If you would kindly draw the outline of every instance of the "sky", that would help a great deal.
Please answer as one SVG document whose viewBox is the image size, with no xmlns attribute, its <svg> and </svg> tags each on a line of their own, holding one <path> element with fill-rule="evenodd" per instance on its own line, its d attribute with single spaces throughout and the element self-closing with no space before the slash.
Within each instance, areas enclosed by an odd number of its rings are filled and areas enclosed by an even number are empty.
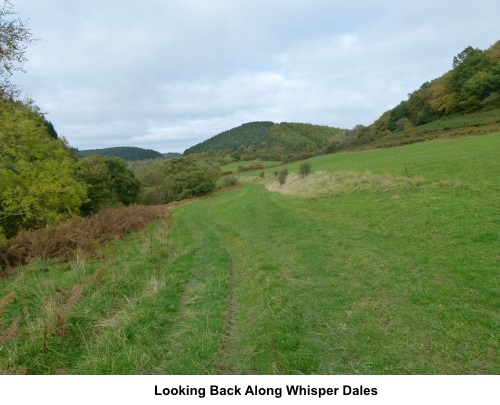
<svg viewBox="0 0 500 405">
<path fill-rule="evenodd" d="M 498 0 L 455 1 L 402 0 L 84 0 L 11 0 L 18 18 L 26 22 L 37 42 L 29 45 L 26 55 L 25 73 L 17 72 L 12 81 L 22 89 L 25 97 L 31 97 L 70 145 L 79 149 L 88 149 L 118 146 L 135 146 L 164 152 L 180 152 L 221 132 L 251 121 L 300 122 L 347 128 L 360 124 L 369 125 L 383 113 L 397 105 L 425 82 L 440 76 L 452 68 L 452 58 L 468 46 L 485 50 L 500 39 L 500 4 Z"/>
</svg>

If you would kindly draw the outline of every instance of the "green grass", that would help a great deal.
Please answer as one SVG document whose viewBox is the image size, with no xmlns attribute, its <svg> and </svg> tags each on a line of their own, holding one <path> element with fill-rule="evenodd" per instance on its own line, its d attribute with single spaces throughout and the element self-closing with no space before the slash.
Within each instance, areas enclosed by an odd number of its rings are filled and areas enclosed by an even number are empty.
<svg viewBox="0 0 500 405">
<path fill-rule="evenodd" d="M 406 169 L 410 176 L 422 176 L 430 180 L 458 180 L 470 182 L 479 185 L 493 185 L 498 184 L 498 179 L 495 175 L 499 170 L 498 155 L 500 148 L 500 132 L 492 134 L 474 137 L 465 137 L 449 140 L 437 140 L 387 149 L 377 149 L 359 152 L 347 152 L 330 155 L 326 155 L 308 159 L 312 166 L 312 171 L 342 172 L 351 171 L 369 171 L 376 174 L 386 174 L 406 176 Z M 300 161 L 281 166 L 289 168 L 291 172 L 299 172 Z M 265 169 L 266 175 L 271 175 L 282 167 Z M 241 173 L 241 176 L 255 176 L 257 172 Z"/>
<path fill-rule="evenodd" d="M 253 183 L 174 210 L 171 224 L 160 222 L 117 245 L 103 262 L 81 261 L 62 266 L 41 261 L 20 270 L 16 276 L 0 280 L 0 300 L 12 291 L 17 293 L 1 318 L 5 330 L 17 316 L 21 318 L 19 334 L 5 342 L 0 353 L 0 368 L 3 372 L 106 374 L 500 374 L 500 296 L 499 251 L 500 242 L 499 173 L 500 133 L 482 136 L 430 142 L 390 149 L 338 154 L 311 159 L 313 172 L 368 172 L 378 175 L 406 176 L 405 164 L 410 176 L 420 176 L 429 182 L 391 190 L 376 189 L 352 190 L 344 194 L 310 199 L 284 195 Z M 66 337 L 61 340 L 53 314 L 65 304 L 54 299 L 57 288 L 67 291 L 75 284 L 85 285 L 84 293 L 68 314 Z M 298 172 L 299 163 L 287 165 L 291 172 Z M 270 178 L 276 169 L 266 169 Z"/>
<path fill-rule="evenodd" d="M 225 165 L 221 166 L 220 169 L 222 171 L 230 171 L 237 172 L 239 167 L 242 166 L 248 165 L 254 162 L 255 161 L 238 161 Z M 270 167 L 275 166 L 281 164 L 281 162 L 277 161 L 264 161 L 258 160 L 259 164 L 260 163 L 265 167 Z"/>
</svg>

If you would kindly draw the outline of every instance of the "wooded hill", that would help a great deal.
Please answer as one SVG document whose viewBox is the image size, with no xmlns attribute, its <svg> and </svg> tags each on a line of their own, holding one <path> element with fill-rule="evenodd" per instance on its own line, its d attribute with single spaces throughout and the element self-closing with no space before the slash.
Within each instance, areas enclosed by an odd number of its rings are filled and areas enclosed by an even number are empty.
<svg viewBox="0 0 500 405">
<path fill-rule="evenodd" d="M 386 146 L 415 142 L 439 136 L 438 130 L 453 130 L 458 135 L 468 134 L 459 128 L 488 126 L 488 131 L 498 130 L 500 113 L 500 40 L 493 45 L 485 51 L 469 46 L 453 58 L 452 69 L 440 77 L 422 84 L 419 89 L 409 94 L 407 99 L 385 113 L 371 125 L 365 127 L 360 125 L 356 126 L 345 140 L 338 145 L 339 149 L 371 143 Z M 443 125 L 433 124 L 443 121 Z"/>
<path fill-rule="evenodd" d="M 334 148 L 345 136 L 348 130 L 339 128 L 301 123 L 282 123 L 278 124 L 268 121 L 247 123 L 219 134 L 186 150 L 183 155 L 188 155 L 196 153 L 203 154 L 219 154 L 236 161 L 257 159 L 268 160 L 283 160 L 304 154 L 326 153 Z"/>
<path fill-rule="evenodd" d="M 137 147 L 112 147 L 110 148 L 96 149 L 82 150 L 77 152 L 83 157 L 87 157 L 96 155 L 103 156 L 110 156 L 119 157 L 125 160 L 130 161 L 150 159 L 163 158 L 163 154 L 159 152 L 149 149 L 145 149 Z"/>
<path fill-rule="evenodd" d="M 163 153 L 163 158 L 170 159 L 174 159 L 181 158 L 182 156 L 182 154 L 180 153 L 173 152 L 169 152 L 167 153 Z"/>
</svg>

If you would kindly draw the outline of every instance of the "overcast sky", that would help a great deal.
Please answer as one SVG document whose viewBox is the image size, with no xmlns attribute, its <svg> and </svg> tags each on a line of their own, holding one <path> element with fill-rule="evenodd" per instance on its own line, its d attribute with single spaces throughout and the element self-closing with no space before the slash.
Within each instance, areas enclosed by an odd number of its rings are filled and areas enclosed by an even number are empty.
<svg viewBox="0 0 500 405">
<path fill-rule="evenodd" d="M 369 125 L 385 111 L 395 106 L 423 83 L 439 76 L 451 69 L 452 58 L 468 45 L 484 50 L 500 39 L 500 0 L 453 1 L 403 0 L 86 0 L 11 0 L 20 19 L 25 20 L 38 42 L 29 46 L 24 73 L 16 74 L 13 80 L 44 111 L 60 135 L 65 136 L 71 145 L 80 149 L 120 146 L 136 146 L 166 152 L 178 152 L 221 132 L 250 121 L 303 122 L 347 128 L 360 124 Z"/>
</svg>

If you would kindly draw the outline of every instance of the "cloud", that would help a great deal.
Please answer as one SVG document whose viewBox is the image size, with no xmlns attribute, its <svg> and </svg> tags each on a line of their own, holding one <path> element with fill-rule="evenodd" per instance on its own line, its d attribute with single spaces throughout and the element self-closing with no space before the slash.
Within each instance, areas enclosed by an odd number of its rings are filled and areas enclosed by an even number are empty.
<svg viewBox="0 0 500 405">
<path fill-rule="evenodd" d="M 492 0 L 477 0 L 473 9 L 465 1 L 439 2 L 424 0 L 416 2 L 358 0 L 347 3 L 329 0 L 256 0 L 252 2 L 236 0 L 145 0 L 141 1 L 51 0 L 40 2 L 17 0 L 15 7 L 21 18 L 30 18 L 29 24 L 35 36 L 42 39 L 28 51 L 27 73 L 15 79 L 48 115 L 58 131 L 74 146 L 84 148 L 131 145 L 155 149 L 165 152 L 183 150 L 220 132 L 249 121 L 261 120 L 306 122 L 350 128 L 359 123 L 370 124 L 386 110 L 393 107 L 424 82 L 441 75 L 450 69 L 453 56 L 469 45 L 484 49 L 498 40 L 498 19 L 500 4 Z"/>
</svg>

